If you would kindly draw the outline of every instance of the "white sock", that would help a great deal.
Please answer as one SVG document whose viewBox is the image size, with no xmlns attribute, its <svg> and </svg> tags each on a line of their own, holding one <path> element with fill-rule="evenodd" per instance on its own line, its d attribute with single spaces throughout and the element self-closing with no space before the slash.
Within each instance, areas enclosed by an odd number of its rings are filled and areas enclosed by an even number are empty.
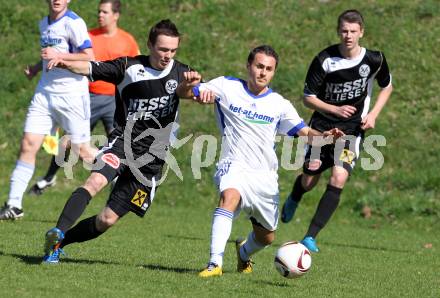
<svg viewBox="0 0 440 298">
<path fill-rule="evenodd" d="M 223 263 L 223 256 L 227 241 L 231 233 L 232 228 L 233 212 L 227 210 L 222 208 L 216 208 L 214 212 L 211 235 L 211 243 L 210 262 L 214 263 L 221 267 Z"/>
<path fill-rule="evenodd" d="M 9 205 L 17 208 L 22 209 L 22 205 L 23 195 L 33 175 L 35 166 L 19 160 L 17 160 L 16 166 L 12 173 L 10 180 L 10 186 L 9 199 L 7 203 Z"/>
<path fill-rule="evenodd" d="M 248 235 L 247 240 L 244 245 L 240 248 L 240 256 L 243 261 L 246 261 L 250 259 L 250 256 L 263 249 L 268 246 L 260 244 L 255 238 L 255 234 L 252 230 Z"/>
</svg>

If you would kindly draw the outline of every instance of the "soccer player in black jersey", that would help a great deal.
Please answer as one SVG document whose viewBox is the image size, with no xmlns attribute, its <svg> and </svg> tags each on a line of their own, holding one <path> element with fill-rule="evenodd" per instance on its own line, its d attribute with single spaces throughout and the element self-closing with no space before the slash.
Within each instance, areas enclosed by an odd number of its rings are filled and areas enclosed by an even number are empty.
<svg viewBox="0 0 440 298">
<path fill-rule="evenodd" d="M 161 177 L 162 169 L 168 147 L 173 124 L 176 119 L 179 101 L 178 84 L 200 83 L 200 75 L 178 61 L 173 59 L 179 46 L 180 35 L 175 25 L 169 20 L 162 20 L 151 28 L 147 44 L 150 51 L 150 56 L 139 55 L 133 58 L 124 57 L 102 62 L 93 62 L 67 61 L 56 59 L 49 62 L 48 68 L 61 67 L 76 73 L 88 76 L 90 80 L 102 80 L 115 84 L 119 93 L 115 117 L 116 127 L 111 136 L 111 143 L 100 151 L 95 161 L 95 167 L 84 185 L 75 190 L 67 201 L 55 227 L 46 232 L 45 255 L 42 262 L 57 263 L 63 247 L 71 243 L 87 241 L 96 238 L 117 222 L 121 217 L 131 211 L 142 218 L 153 201 L 155 190 Z M 116 177 L 118 178 L 105 207 L 99 214 L 83 220 L 73 227 L 72 226 L 84 211 L 91 198 Z"/>
<path fill-rule="evenodd" d="M 391 77 L 385 57 L 382 52 L 369 50 L 358 44 L 364 33 L 364 23 L 362 15 L 356 10 L 347 10 L 338 17 L 337 32 L 340 38 L 340 43 L 329 47 L 320 52 L 313 60 L 307 73 L 304 90 L 304 104 L 314 110 L 309 126 L 317 130 L 322 131 L 337 127 L 349 136 L 341 146 L 334 144 L 323 146 L 318 157 L 313 155 L 314 150 L 309 146 L 303 167 L 303 173 L 296 178 L 292 191 L 283 205 L 281 219 L 285 224 L 293 218 L 296 209 L 304 193 L 310 191 L 317 183 L 323 170 L 331 169 L 331 176 L 326 189 L 319 203 L 302 243 L 313 252 L 319 252 L 315 239 L 320 230 L 324 227 L 338 206 L 341 193 L 359 155 L 359 147 L 365 131 L 374 128 L 377 117 L 388 100 L 392 91 Z M 369 109 L 373 80 L 376 79 L 380 89 L 376 100 L 371 112 Z"/>
</svg>

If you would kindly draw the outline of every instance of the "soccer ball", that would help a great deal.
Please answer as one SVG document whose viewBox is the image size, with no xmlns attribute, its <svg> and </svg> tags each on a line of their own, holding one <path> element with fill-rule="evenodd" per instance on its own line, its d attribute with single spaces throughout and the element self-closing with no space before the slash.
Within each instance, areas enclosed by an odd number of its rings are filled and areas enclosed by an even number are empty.
<svg viewBox="0 0 440 298">
<path fill-rule="evenodd" d="M 278 272 L 283 276 L 290 279 L 300 277 L 309 271 L 312 262 L 311 258 L 311 254 L 307 248 L 302 244 L 298 242 L 294 241 L 283 243 L 277 251 L 274 260 L 274 264 Z"/>
</svg>

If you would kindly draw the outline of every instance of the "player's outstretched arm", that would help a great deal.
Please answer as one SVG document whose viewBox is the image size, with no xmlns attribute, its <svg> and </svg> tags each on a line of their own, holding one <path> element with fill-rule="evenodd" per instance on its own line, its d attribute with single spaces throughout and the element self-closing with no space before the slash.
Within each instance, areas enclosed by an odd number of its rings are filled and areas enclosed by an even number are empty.
<svg viewBox="0 0 440 298">
<path fill-rule="evenodd" d="M 204 90 L 199 90 L 199 94 L 198 95 L 194 97 L 194 101 L 195 101 L 201 104 L 210 104 L 215 102 L 216 97 L 217 98 L 216 94 L 211 90 L 208 89 Z"/>
<path fill-rule="evenodd" d="M 51 47 L 46 47 L 41 50 L 41 58 L 46 60 L 61 59 L 67 61 L 93 61 L 94 57 L 93 50 L 89 48 L 84 49 L 77 53 L 62 53 L 56 50 L 55 48 Z"/>
<path fill-rule="evenodd" d="M 86 61 L 70 61 L 57 58 L 50 60 L 47 65 L 47 71 L 49 71 L 55 67 L 62 68 L 66 69 L 74 73 L 82 75 L 89 75 L 90 73 L 90 62 Z"/>
<path fill-rule="evenodd" d="M 183 73 L 184 79 L 178 86 L 176 91 L 177 95 L 181 98 L 192 99 L 197 102 L 202 103 L 209 103 L 214 102 L 215 98 L 214 93 L 208 90 L 200 91 L 197 87 L 201 81 L 201 75 L 196 71 L 191 71 L 191 70 Z M 194 90 L 197 89 L 197 91 Z"/>
<path fill-rule="evenodd" d="M 334 128 L 330 130 L 322 132 L 316 130 L 309 127 L 305 127 L 298 131 L 298 135 L 301 136 L 307 136 L 308 138 L 308 144 L 312 145 L 313 146 L 322 146 L 327 144 L 331 144 L 341 137 L 345 136 L 345 133 L 341 130 L 337 128 Z"/>
<path fill-rule="evenodd" d="M 183 72 L 184 76 L 184 79 L 178 86 L 176 91 L 177 95 L 181 98 L 191 99 L 202 104 L 213 103 L 215 100 L 216 96 L 214 92 L 208 89 L 204 90 L 200 90 L 196 87 L 201 83 L 201 76 L 198 72 L 194 71 Z"/>
</svg>

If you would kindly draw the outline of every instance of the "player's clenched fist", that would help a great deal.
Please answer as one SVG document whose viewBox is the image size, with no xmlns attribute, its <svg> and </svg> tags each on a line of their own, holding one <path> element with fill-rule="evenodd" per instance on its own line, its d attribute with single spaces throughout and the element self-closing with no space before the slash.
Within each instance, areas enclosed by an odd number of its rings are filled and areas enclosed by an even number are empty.
<svg viewBox="0 0 440 298">
<path fill-rule="evenodd" d="M 201 82 L 201 75 L 196 71 L 189 71 L 183 73 L 185 81 L 185 82 L 187 85 L 192 87 L 195 86 Z"/>
</svg>

